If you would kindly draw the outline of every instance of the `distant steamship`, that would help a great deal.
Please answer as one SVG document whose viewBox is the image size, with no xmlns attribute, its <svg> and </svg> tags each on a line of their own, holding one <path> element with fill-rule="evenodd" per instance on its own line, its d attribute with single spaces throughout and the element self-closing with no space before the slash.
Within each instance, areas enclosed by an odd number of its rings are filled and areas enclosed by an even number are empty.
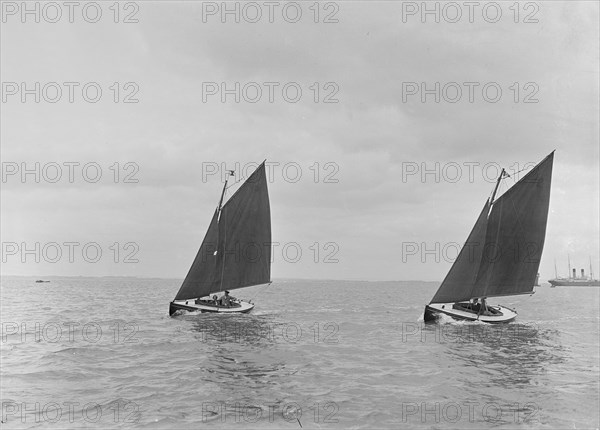
<svg viewBox="0 0 600 430">
<path fill-rule="evenodd" d="M 569 258 L 569 272 L 570 276 L 567 278 L 561 277 L 559 278 L 556 273 L 556 264 L 555 267 L 555 279 L 548 280 L 552 287 L 561 286 L 600 286 L 600 281 L 593 278 L 591 259 L 590 260 L 590 275 L 586 277 L 584 269 L 581 269 L 581 276 L 577 278 L 577 272 L 575 268 L 571 269 L 570 260 Z"/>
</svg>

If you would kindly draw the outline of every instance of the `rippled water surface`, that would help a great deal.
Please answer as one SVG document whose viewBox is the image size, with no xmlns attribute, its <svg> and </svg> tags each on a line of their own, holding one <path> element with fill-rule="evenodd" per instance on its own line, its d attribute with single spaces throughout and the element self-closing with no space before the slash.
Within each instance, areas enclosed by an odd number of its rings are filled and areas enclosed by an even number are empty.
<svg viewBox="0 0 600 430">
<path fill-rule="evenodd" d="M 51 283 L 37 283 L 27 278 L 2 278 L 1 392 L 3 428 L 98 428 L 121 427 L 182 428 L 446 428 L 599 428 L 599 288 L 538 288 L 536 295 L 490 300 L 517 309 L 519 316 L 515 323 L 500 326 L 449 322 L 425 326 L 422 321 L 423 310 L 438 284 L 418 282 L 276 281 L 267 289 L 256 287 L 235 291 L 237 298 L 255 297 L 256 309 L 249 315 L 189 314 L 168 318 L 168 304 L 178 289 L 181 281 L 125 278 L 49 278 Z"/>
</svg>

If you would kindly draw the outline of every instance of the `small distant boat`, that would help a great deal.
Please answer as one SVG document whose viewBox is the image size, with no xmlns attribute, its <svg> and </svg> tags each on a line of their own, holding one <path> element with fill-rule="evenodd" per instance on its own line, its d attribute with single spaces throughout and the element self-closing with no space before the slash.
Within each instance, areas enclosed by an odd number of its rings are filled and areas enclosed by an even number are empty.
<svg viewBox="0 0 600 430">
<path fill-rule="evenodd" d="M 271 250 L 271 230 L 270 207 L 264 161 L 229 199 L 224 205 L 223 201 L 227 188 L 226 179 L 220 199 L 200 248 L 185 279 L 174 300 L 170 303 L 169 312 L 171 316 L 178 311 L 194 311 L 220 313 L 248 313 L 254 308 L 254 304 L 248 301 L 233 299 L 227 303 L 211 298 L 211 294 L 252 286 L 263 284 L 270 284 Z M 233 176 L 233 171 L 228 172 Z"/>
<path fill-rule="evenodd" d="M 532 294 L 544 244 L 548 213 L 554 152 L 552 152 L 499 198 L 494 200 L 501 180 L 508 175 L 503 168 L 493 191 L 491 198 L 487 200 L 472 230 L 449 272 L 431 301 L 425 308 L 424 317 L 425 322 L 436 322 L 443 314 L 458 320 L 480 321 L 490 323 L 510 322 L 516 318 L 518 312 L 503 306 L 488 306 L 486 302 L 487 297 L 526 294 Z"/>
<path fill-rule="evenodd" d="M 581 269 L 581 276 L 577 278 L 576 268 L 571 269 L 570 258 L 569 256 L 569 272 L 570 276 L 567 278 L 562 277 L 558 277 L 555 262 L 555 278 L 548 280 L 552 287 L 561 286 L 600 286 L 600 280 L 594 279 L 593 275 L 591 257 L 590 258 L 590 275 L 586 277 L 584 269 Z"/>
<path fill-rule="evenodd" d="M 51 281 L 43 280 L 39 280 L 39 279 L 34 282 L 39 283 L 48 283 Z"/>
</svg>

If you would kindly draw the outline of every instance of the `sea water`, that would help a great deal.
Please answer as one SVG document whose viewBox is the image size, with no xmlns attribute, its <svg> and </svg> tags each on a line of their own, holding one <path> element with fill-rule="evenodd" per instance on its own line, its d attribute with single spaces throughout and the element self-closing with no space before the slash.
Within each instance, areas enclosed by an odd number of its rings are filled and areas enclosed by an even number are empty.
<svg viewBox="0 0 600 430">
<path fill-rule="evenodd" d="M 448 321 L 426 326 L 422 319 L 424 306 L 433 295 L 439 283 L 340 281 L 277 280 L 269 287 L 254 287 L 231 292 L 235 297 L 253 299 L 257 305 L 251 314 L 236 315 L 190 314 L 168 317 L 168 305 L 180 286 L 180 280 L 121 278 L 50 278 L 50 283 L 35 283 L 35 278 L 9 277 L 2 278 L 1 400 L 3 428 L 430 428 L 599 428 L 599 288 L 539 286 L 533 295 L 488 300 L 518 310 L 516 322 L 496 326 Z"/>
</svg>

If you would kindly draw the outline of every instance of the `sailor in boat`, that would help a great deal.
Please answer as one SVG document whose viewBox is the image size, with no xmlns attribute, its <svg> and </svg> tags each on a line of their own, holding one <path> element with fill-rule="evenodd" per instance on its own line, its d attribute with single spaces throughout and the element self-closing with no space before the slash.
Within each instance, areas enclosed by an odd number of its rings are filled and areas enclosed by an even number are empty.
<svg viewBox="0 0 600 430">
<path fill-rule="evenodd" d="M 490 313 L 488 311 L 485 298 L 481 298 L 480 304 L 478 312 L 478 315 L 490 315 Z"/>
<path fill-rule="evenodd" d="M 225 293 L 220 299 L 220 306 L 227 307 L 229 307 L 228 308 L 233 306 L 237 300 L 235 297 L 229 295 L 229 291 L 225 291 Z"/>
<path fill-rule="evenodd" d="M 229 291 L 225 291 L 225 293 L 220 299 L 220 305 L 224 307 L 229 307 L 230 305 Z"/>
<path fill-rule="evenodd" d="M 502 315 L 501 311 L 498 310 L 493 307 L 488 307 L 486 302 L 486 298 L 485 297 L 480 299 L 480 307 L 478 312 L 478 316 L 482 315 L 485 316 L 491 316 Z"/>
<path fill-rule="evenodd" d="M 478 300 L 477 298 L 473 298 L 471 301 L 470 306 L 471 311 L 476 312 L 478 310 L 478 306 L 477 304 Z"/>
<path fill-rule="evenodd" d="M 493 315 L 496 313 L 492 308 L 488 307 L 486 301 L 486 297 L 482 298 L 473 298 L 470 302 L 462 304 L 457 308 L 459 309 L 461 308 L 469 312 L 476 313 L 478 316 L 483 315 L 490 316 L 488 315 Z"/>
</svg>

